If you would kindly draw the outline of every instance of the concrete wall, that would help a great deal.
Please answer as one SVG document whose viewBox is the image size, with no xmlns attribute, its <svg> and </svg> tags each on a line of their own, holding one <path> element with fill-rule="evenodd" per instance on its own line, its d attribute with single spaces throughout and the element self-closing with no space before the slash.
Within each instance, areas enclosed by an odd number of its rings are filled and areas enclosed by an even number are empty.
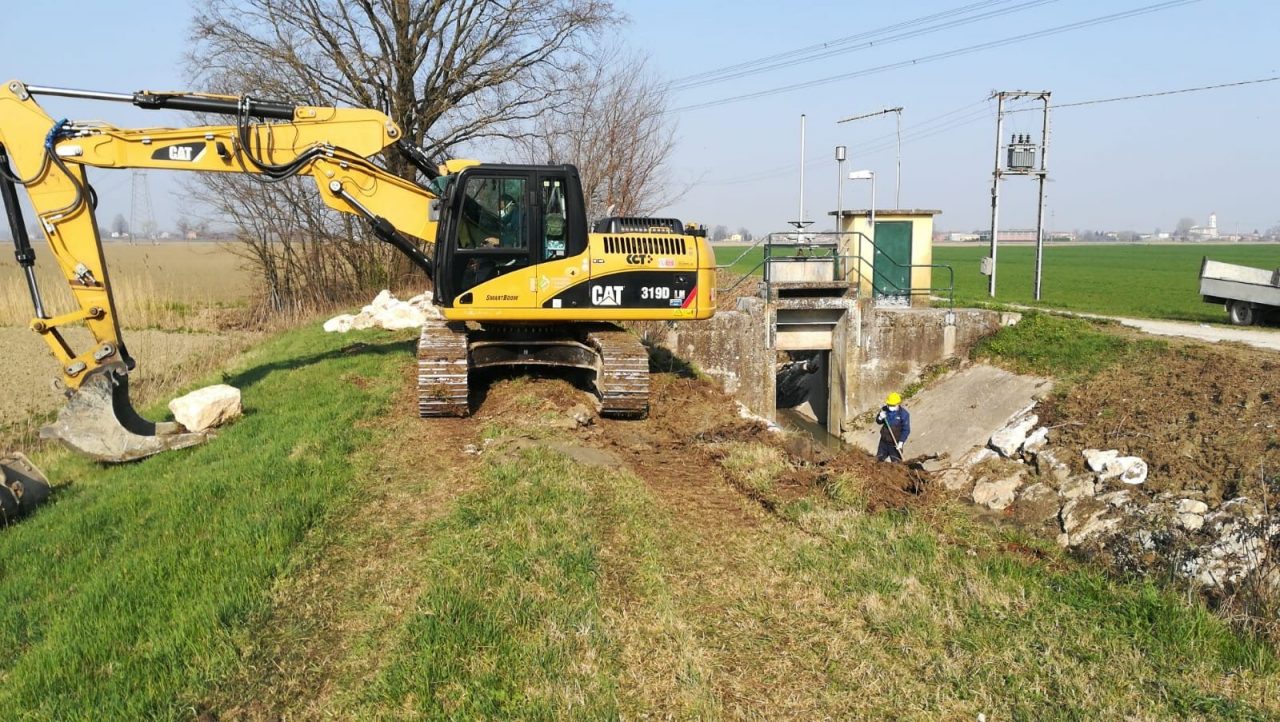
<svg viewBox="0 0 1280 722">
<path fill-rule="evenodd" d="M 1016 322 L 1020 315 L 973 309 L 905 309 L 873 308 L 863 317 L 861 353 L 855 374 L 857 382 L 848 394 L 849 415 L 854 416 L 881 405 L 889 392 L 900 391 L 918 379 L 924 368 L 951 358 L 965 356 L 978 341 L 998 330 L 1001 326 Z"/>
<path fill-rule="evenodd" d="M 676 355 L 697 365 L 701 371 L 716 380 L 726 392 L 733 395 L 754 413 L 773 420 L 776 408 L 775 381 L 775 351 L 770 347 L 771 311 L 761 298 L 739 298 L 738 310 L 718 313 L 706 321 L 670 322 L 667 327 L 664 345 Z"/>
<path fill-rule="evenodd" d="M 847 311 L 831 329 L 825 374 L 829 390 L 826 400 L 829 431 L 838 435 L 845 431 L 854 417 L 881 404 L 889 391 L 899 391 L 917 379 L 924 368 L 967 353 L 978 340 L 1017 320 L 1019 315 L 972 309 L 949 310 L 924 308 L 904 309 L 873 308 L 865 301 L 847 303 Z M 737 311 L 721 312 L 708 321 L 668 323 L 664 338 L 655 338 L 678 356 L 692 362 L 755 413 L 769 419 L 776 418 L 775 367 L 777 355 L 772 332 L 778 308 L 751 297 L 740 299 Z"/>
</svg>

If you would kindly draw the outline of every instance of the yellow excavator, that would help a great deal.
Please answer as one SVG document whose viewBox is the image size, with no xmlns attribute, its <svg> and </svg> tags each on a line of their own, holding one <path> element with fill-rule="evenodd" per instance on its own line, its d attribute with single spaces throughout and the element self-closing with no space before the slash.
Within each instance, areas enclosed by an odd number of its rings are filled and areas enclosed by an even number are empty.
<svg viewBox="0 0 1280 722">
<path fill-rule="evenodd" d="M 478 371 L 507 367 L 577 368 L 590 382 L 606 416 L 642 417 L 648 410 L 648 354 L 638 339 L 615 324 L 627 320 L 685 320 L 710 318 L 715 311 L 715 259 L 704 232 L 673 219 L 610 217 L 588 226 L 579 173 L 572 165 L 512 165 L 453 160 L 435 166 L 418 147 L 401 140 L 401 130 L 385 114 L 369 109 L 302 106 L 253 98 L 180 92 L 111 93 L 29 85 L 13 80 L 0 89 L 0 191 L 35 312 L 30 328 L 44 339 L 60 364 L 68 401 L 42 433 L 102 462 L 123 462 L 203 442 L 206 437 L 171 423 L 151 423 L 135 412 L 128 396 L 128 375 L 135 366 L 122 337 L 94 209 L 97 199 L 86 168 L 130 168 L 246 173 L 267 183 L 310 175 L 328 207 L 364 218 L 375 236 L 407 256 L 430 279 L 443 319 L 426 323 L 418 345 L 419 414 L 425 417 L 468 415 L 471 380 Z M 54 120 L 36 101 L 41 96 L 131 103 L 137 107 L 230 116 L 234 123 L 176 128 L 126 129 L 99 122 Z M 17 196 L 24 189 L 77 307 L 52 316 L 43 302 L 34 271 L 35 257 Z M 428 180 L 424 186 L 387 171 L 374 158 L 398 152 Z M 91 348 L 73 349 L 62 330 L 73 325 L 86 325 L 94 340 Z"/>
</svg>

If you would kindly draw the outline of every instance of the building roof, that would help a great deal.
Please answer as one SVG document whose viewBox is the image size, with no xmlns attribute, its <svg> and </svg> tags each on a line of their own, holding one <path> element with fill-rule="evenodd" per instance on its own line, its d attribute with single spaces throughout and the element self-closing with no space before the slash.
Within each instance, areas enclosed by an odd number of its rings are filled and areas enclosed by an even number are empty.
<svg viewBox="0 0 1280 722">
<path fill-rule="evenodd" d="M 928 215 L 933 216 L 940 215 L 943 211 L 935 209 L 875 209 L 876 216 L 889 215 Z M 857 216 L 864 216 L 869 215 L 871 209 L 845 209 L 839 212 L 842 217 Z M 829 211 L 828 215 L 836 215 L 837 211 Z"/>
</svg>

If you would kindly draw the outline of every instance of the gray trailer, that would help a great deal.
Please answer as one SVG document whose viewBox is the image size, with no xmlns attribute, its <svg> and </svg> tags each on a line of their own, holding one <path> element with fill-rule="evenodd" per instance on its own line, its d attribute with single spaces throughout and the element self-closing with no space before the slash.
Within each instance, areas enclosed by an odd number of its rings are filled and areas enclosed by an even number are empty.
<svg viewBox="0 0 1280 722">
<path fill-rule="evenodd" d="M 1260 322 L 1263 318 L 1280 312 L 1280 269 L 1268 270 L 1210 260 L 1205 257 L 1202 262 L 1200 274 L 1200 293 L 1206 303 L 1224 304 L 1232 325 L 1249 325 Z"/>
</svg>

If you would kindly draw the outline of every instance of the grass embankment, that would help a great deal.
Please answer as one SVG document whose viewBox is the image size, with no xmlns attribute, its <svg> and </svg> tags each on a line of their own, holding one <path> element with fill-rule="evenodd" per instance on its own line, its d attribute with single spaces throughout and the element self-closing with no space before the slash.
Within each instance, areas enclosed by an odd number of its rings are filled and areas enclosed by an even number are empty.
<svg viewBox="0 0 1280 722">
<path fill-rule="evenodd" d="M 1204 610 L 1150 585 L 1112 581 L 1032 541 L 989 530 L 945 506 L 871 513 L 861 501 L 865 480 L 845 477 L 832 493 L 788 502 L 784 516 L 761 511 L 787 464 L 754 464 L 750 448 L 734 446 L 714 464 L 714 437 L 641 453 L 664 458 L 680 480 L 640 477 L 625 468 L 576 463 L 546 444 L 598 444 L 595 428 L 547 433 L 547 414 L 504 414 L 499 422 L 411 420 L 391 401 L 406 379 L 412 343 L 370 333 L 357 337 L 373 345 L 344 354 L 345 340 L 307 329 L 267 344 L 227 380 L 244 388 L 249 414 L 206 446 L 106 471 L 62 457 L 49 466 L 55 478 L 76 480 L 35 517 L 0 533 L 0 670 L 0 709 L 38 719 L 185 719 L 200 714 L 256 718 L 433 719 L 791 718 L 998 719 L 1214 718 L 1262 719 L 1276 712 L 1277 660 L 1265 646 L 1236 636 Z M 536 409 L 541 384 L 528 384 L 529 403 L 511 407 Z M 478 459 L 459 451 L 464 442 L 485 449 Z M 619 435 L 640 444 L 639 430 Z"/>
<path fill-rule="evenodd" d="M 978 272 L 980 258 L 989 254 L 989 247 L 935 247 L 933 263 L 953 265 L 956 278 L 956 300 L 957 304 L 1006 303 L 1034 305 L 1089 313 L 1221 323 L 1228 323 L 1222 306 L 1204 303 L 1199 293 L 1198 275 L 1203 257 L 1261 268 L 1280 268 L 1280 244 L 1232 245 L 1093 245 L 1077 246 L 1054 244 L 1045 247 L 1041 303 L 1033 301 L 1034 258 L 1036 250 L 1031 246 L 1009 246 L 1000 248 L 996 299 L 988 295 L 988 278 Z"/>
</svg>

